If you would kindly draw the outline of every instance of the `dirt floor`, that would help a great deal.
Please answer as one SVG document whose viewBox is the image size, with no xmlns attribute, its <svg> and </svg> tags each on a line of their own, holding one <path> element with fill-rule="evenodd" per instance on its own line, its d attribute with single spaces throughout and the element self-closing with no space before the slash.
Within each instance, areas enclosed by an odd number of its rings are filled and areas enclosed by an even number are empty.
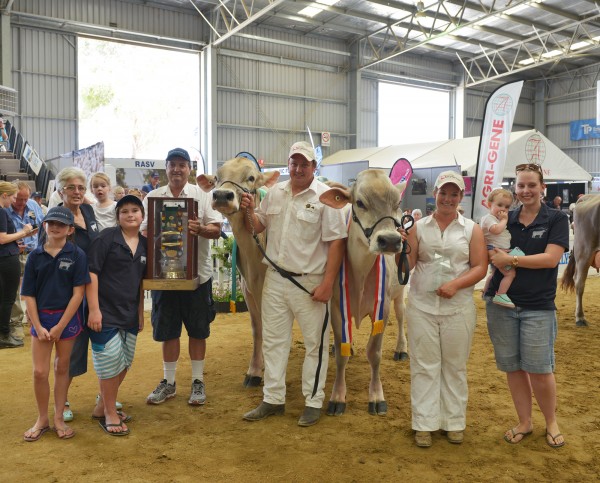
<svg viewBox="0 0 600 483">
<path fill-rule="evenodd" d="M 348 367 L 348 409 L 344 417 L 323 417 L 316 426 L 303 429 L 296 424 L 303 405 L 300 381 L 300 366 L 303 355 L 302 341 L 296 332 L 288 369 L 288 398 L 286 415 L 254 423 L 244 422 L 241 415 L 261 402 L 262 388 L 243 389 L 242 382 L 252 346 L 248 314 L 219 314 L 212 326 L 205 376 L 208 399 L 205 406 L 193 409 L 187 405 L 190 373 L 189 356 L 183 356 L 178 369 L 178 396 L 159 406 L 146 406 L 145 399 L 162 377 L 160 348 L 147 329 L 140 335 L 134 365 L 118 396 L 134 419 L 129 425 L 132 434 L 121 438 L 107 436 L 90 417 L 98 385 L 93 372 L 75 379 L 69 396 L 76 417 L 71 425 L 78 432 L 72 440 L 62 441 L 49 431 L 36 443 L 23 442 L 22 434 L 37 418 L 31 375 L 30 336 L 26 337 L 25 349 L 0 350 L 0 408 L 0 445 L 5 455 L 0 480 L 10 482 L 33 481 L 63 482 L 96 481 L 160 482 L 177 481 L 347 481 L 373 481 L 397 479 L 409 481 L 597 481 L 600 477 L 600 276 L 588 279 L 584 301 L 590 328 L 574 327 L 574 295 L 558 293 L 559 331 L 556 347 L 559 421 L 568 444 L 559 450 L 549 448 L 544 442 L 544 421 L 536 405 L 534 412 L 534 434 L 519 445 L 509 445 L 502 440 L 503 432 L 515 424 L 515 415 L 503 375 L 495 368 L 492 347 L 487 334 L 484 309 L 477 290 L 478 322 L 469 368 L 470 398 L 465 443 L 453 446 L 438 434 L 429 450 L 415 447 L 410 423 L 409 364 L 392 361 L 396 332 L 395 322 L 386 330 L 382 376 L 389 412 L 384 418 L 367 414 L 369 370 L 364 351 L 368 328 L 366 323 L 355 336 L 355 353 Z M 334 364 L 330 361 L 328 382 L 333 379 Z"/>
</svg>

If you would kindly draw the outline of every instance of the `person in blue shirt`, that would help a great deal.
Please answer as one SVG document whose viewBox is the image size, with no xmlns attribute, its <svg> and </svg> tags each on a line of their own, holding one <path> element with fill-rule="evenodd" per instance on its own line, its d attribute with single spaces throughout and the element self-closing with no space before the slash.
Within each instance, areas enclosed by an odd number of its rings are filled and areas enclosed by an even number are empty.
<svg viewBox="0 0 600 483">
<path fill-rule="evenodd" d="M 25 298 L 27 309 L 32 325 L 32 354 L 34 369 L 34 378 L 33 383 L 38 409 L 38 417 L 34 425 L 24 433 L 24 440 L 30 442 L 36 441 L 50 429 L 49 422 L 48 405 L 50 390 L 48 377 L 52 349 L 55 345 L 54 376 L 54 430 L 60 439 L 69 439 L 75 435 L 74 430 L 65 424 L 62 409 L 66 403 L 69 380 L 69 365 L 71 352 L 76 339 L 83 329 L 82 320 L 78 309 L 82 302 L 86 284 L 90 283 L 87 258 L 83 251 L 66 238 L 74 233 L 74 218 L 72 213 L 67 207 L 55 207 L 49 211 L 43 222 L 46 235 L 45 242 L 36 248 L 30 255 L 26 263 L 21 294 Z"/>
<path fill-rule="evenodd" d="M 31 192 L 30 186 L 25 182 L 17 182 L 17 192 L 15 200 L 7 210 L 17 231 L 23 230 L 26 225 L 37 227 L 41 226 L 44 217 L 42 209 L 36 201 L 30 198 Z M 23 328 L 26 324 L 23 311 L 20 297 L 18 295 L 14 303 L 11 311 L 10 324 L 10 334 L 18 341 L 23 341 Z M 28 256 L 38 245 L 37 231 L 30 236 L 24 237 L 19 243 L 19 259 L 21 266 L 21 273 L 23 273 L 26 261 Z"/>
<path fill-rule="evenodd" d="M 155 171 L 156 172 L 153 172 L 149 183 L 143 186 L 141 189 L 142 192 L 148 193 L 159 187 L 159 173 Z"/>
</svg>

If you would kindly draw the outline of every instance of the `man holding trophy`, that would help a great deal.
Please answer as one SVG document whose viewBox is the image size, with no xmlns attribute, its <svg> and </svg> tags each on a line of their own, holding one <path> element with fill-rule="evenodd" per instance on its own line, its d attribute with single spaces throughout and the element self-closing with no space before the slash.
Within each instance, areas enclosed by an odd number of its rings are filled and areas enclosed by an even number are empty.
<svg viewBox="0 0 600 483">
<path fill-rule="evenodd" d="M 191 161 L 187 150 L 176 148 L 169 151 L 166 160 L 167 185 L 151 191 L 144 200 L 145 218 L 141 226 L 142 233 L 146 234 L 150 223 L 155 223 L 155 219 L 149 219 L 148 198 L 190 198 L 197 202 L 197 217 L 187 217 L 166 202 L 160 216 L 162 228 L 160 246 L 162 279 L 182 278 L 183 263 L 181 259 L 185 246 L 179 242 L 178 231 L 197 237 L 199 286 L 194 290 L 152 290 L 152 315 L 153 339 L 162 343 L 164 377 L 153 392 L 147 397 L 147 404 L 160 404 L 176 395 L 175 373 L 180 353 L 180 338 L 183 324 L 189 336 L 189 352 L 192 368 L 192 387 L 188 404 L 193 405 L 203 405 L 206 399 L 203 377 L 206 341 L 210 334 L 210 325 L 216 313 L 212 304 L 212 262 L 210 254 L 210 239 L 216 239 L 220 236 L 222 219 L 221 214 L 211 208 L 211 196 L 187 181 L 191 171 Z M 148 244 L 155 243 L 149 239 Z"/>
</svg>

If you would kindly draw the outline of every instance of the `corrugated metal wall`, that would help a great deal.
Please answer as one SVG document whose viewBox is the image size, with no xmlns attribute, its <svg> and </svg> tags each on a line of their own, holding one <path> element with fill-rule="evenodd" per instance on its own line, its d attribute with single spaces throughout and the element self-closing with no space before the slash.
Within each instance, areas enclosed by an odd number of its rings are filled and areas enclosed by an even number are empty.
<svg viewBox="0 0 600 483">
<path fill-rule="evenodd" d="M 574 159 L 588 172 L 600 175 L 600 139 L 570 140 L 570 122 L 572 121 L 596 118 L 596 95 L 597 65 L 594 69 L 580 71 L 574 78 L 555 79 L 549 83 L 546 102 L 547 110 L 547 137 Z"/>
<path fill-rule="evenodd" d="M 13 84 L 19 92 L 19 116 L 15 117 L 15 126 L 38 153 L 42 159 L 49 159 L 77 148 L 77 122 L 76 39 L 74 35 L 22 27 L 12 28 L 13 56 Z"/>
</svg>

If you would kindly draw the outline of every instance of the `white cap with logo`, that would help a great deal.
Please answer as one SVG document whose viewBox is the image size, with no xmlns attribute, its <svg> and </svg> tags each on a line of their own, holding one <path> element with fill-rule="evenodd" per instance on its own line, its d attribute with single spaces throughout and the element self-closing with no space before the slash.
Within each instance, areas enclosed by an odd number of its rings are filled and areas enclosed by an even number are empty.
<svg viewBox="0 0 600 483">
<path fill-rule="evenodd" d="M 458 186 L 461 191 L 465 191 L 465 184 L 462 176 L 458 173 L 454 171 L 445 171 L 440 173 L 437 178 L 434 187 L 439 189 L 446 184 L 452 183 Z"/>
<path fill-rule="evenodd" d="M 313 161 L 316 160 L 315 152 L 311 144 L 305 141 L 295 142 L 292 146 L 289 153 L 289 159 L 295 154 L 299 154 L 309 161 Z"/>
</svg>

